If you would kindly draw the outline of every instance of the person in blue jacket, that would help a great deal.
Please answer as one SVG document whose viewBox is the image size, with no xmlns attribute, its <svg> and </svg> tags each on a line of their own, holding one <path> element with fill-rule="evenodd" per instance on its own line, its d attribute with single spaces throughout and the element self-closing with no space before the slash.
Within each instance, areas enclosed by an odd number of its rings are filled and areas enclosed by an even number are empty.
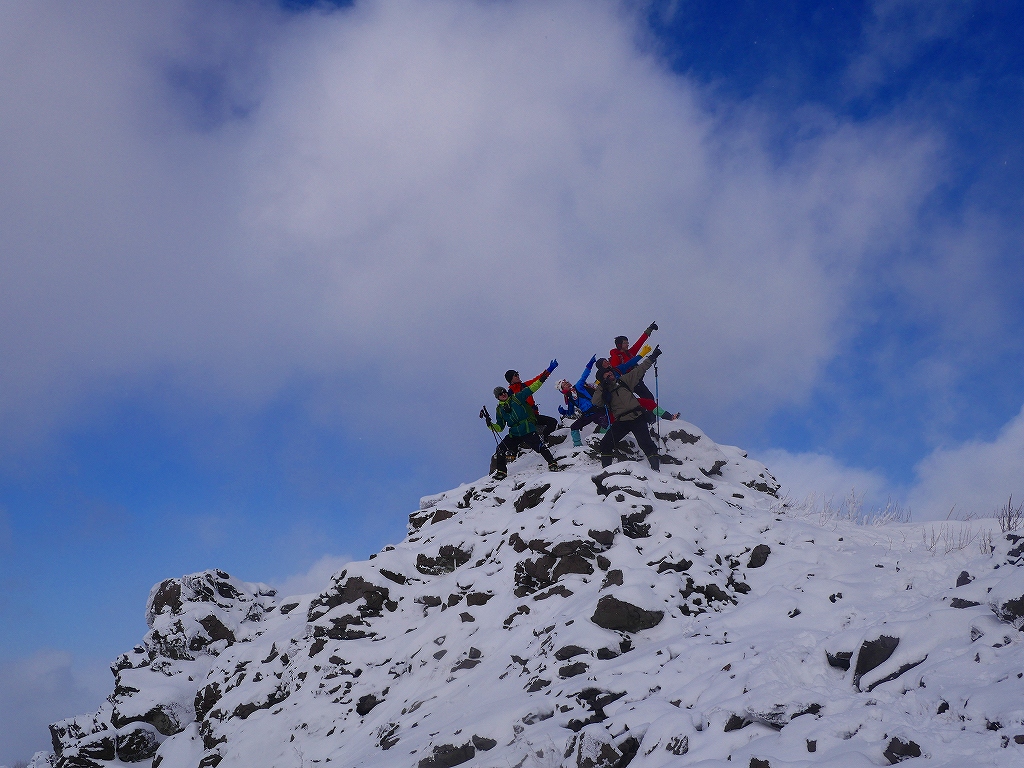
<svg viewBox="0 0 1024 768">
<path fill-rule="evenodd" d="M 601 430 L 606 430 L 609 426 L 606 409 L 593 406 L 591 399 L 592 389 L 587 381 L 597 360 L 596 355 L 590 359 L 575 386 L 564 379 L 557 384 L 564 397 L 566 406 L 558 408 L 559 413 L 566 417 L 579 416 L 570 426 L 570 432 L 574 447 L 582 447 L 581 432 L 582 427 L 590 423 L 596 423 Z"/>
</svg>

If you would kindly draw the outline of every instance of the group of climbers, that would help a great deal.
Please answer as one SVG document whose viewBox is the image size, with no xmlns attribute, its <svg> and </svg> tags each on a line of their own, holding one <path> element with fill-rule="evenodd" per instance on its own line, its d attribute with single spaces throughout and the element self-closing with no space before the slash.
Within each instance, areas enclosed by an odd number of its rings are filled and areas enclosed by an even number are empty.
<svg viewBox="0 0 1024 768">
<path fill-rule="evenodd" d="M 605 433 L 599 444 L 602 466 L 607 467 L 613 462 L 614 446 L 631 432 L 655 471 L 659 469 L 658 449 L 651 437 L 648 425 L 660 417 L 670 421 L 680 417 L 659 407 L 655 396 L 643 382 L 644 375 L 661 354 L 660 347 L 650 348 L 645 343 L 658 326 L 653 322 L 631 347 L 627 336 L 617 336 L 608 358 L 591 357 L 575 385 L 564 379 L 557 384 L 566 405 L 557 409 L 563 417 L 576 419 L 569 425 L 574 447 L 582 447 L 581 429 L 588 424 L 596 424 L 598 432 Z M 496 387 L 493 392 L 498 401 L 493 422 L 485 406 L 479 414 L 493 432 L 500 433 L 508 426 L 509 434 L 499 442 L 491 464 L 492 472 L 498 480 L 507 476 L 507 456 L 514 457 L 523 444 L 542 455 L 551 471 L 559 468 L 543 439 L 559 425 L 556 419 L 541 414 L 532 397 L 559 363 L 553 359 L 546 370 L 524 383 L 516 370 L 511 369 L 504 374 L 509 387 Z M 587 382 L 596 364 L 597 370 L 594 385 Z"/>
</svg>

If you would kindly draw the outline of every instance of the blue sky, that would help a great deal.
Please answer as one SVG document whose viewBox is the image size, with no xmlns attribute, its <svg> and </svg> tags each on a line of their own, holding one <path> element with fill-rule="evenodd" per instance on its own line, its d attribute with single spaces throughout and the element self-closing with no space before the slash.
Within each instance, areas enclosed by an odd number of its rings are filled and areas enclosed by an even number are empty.
<svg viewBox="0 0 1024 768">
<path fill-rule="evenodd" d="M 744 446 L 797 494 L 863 492 L 872 505 L 896 497 L 922 519 L 991 511 L 1012 492 L 1024 500 L 1024 136 L 1024 10 L 1018 3 L 900 0 L 854 3 L 758 3 L 399 0 L 389 3 L 166 3 L 160 9 L 44 3 L 0 5 L 0 174 L 0 356 L 0 718 L 16 725 L 0 736 L 0 765 L 47 746 L 46 721 L 94 708 L 110 686 L 105 664 L 142 638 L 148 589 L 160 579 L 216 566 L 244 579 L 300 588 L 348 558 L 362 558 L 398 538 L 419 497 L 480 476 L 493 444 L 475 416 L 508 366 L 536 374 L 555 356 L 570 379 L 617 334 L 635 335 L 653 319 L 661 324 L 663 400 L 718 441 Z M 553 414 L 556 396 L 542 389 L 539 403 Z"/>
</svg>

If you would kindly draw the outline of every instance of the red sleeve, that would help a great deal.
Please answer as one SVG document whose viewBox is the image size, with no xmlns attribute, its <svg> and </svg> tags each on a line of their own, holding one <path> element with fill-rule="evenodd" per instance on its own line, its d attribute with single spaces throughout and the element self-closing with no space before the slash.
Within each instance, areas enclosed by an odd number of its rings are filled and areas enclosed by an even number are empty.
<svg viewBox="0 0 1024 768">
<path fill-rule="evenodd" d="M 544 375 L 544 371 L 536 376 L 527 381 L 523 382 L 523 387 L 528 387 L 540 379 Z"/>
</svg>

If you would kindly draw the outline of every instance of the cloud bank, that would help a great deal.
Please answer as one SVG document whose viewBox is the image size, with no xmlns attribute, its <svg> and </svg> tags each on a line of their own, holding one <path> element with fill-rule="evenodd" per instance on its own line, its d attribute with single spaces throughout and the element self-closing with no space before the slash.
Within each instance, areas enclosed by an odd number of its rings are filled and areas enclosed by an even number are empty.
<svg viewBox="0 0 1024 768">
<path fill-rule="evenodd" d="M 634 334 L 655 316 L 664 327 L 665 376 L 696 417 L 730 414 L 737 420 L 803 396 L 849 329 L 845 316 L 865 269 L 896 246 L 935 180 L 934 159 L 942 144 L 928 130 L 894 119 L 847 124 L 810 111 L 781 155 L 756 107 L 714 102 L 707 91 L 667 70 L 638 40 L 638 27 L 616 2 L 491 3 L 400 1 L 362 3 L 339 12 L 288 16 L 273 9 L 169 3 L 157 13 L 53 4 L 5 7 L 2 22 L 4 128 L 0 279 L 0 355 L 18 362 L 0 372 L 0 420 L 23 437 L 66 422 L 84 401 L 153 391 L 231 409 L 260 408 L 297 381 L 325 394 L 317 417 L 364 424 L 347 379 L 369 388 L 460 371 L 441 391 L 427 391 L 423 430 L 452 419 L 456 402 L 487 392 L 505 367 L 540 368 L 555 354 L 572 370 L 620 333 Z"/>
</svg>

